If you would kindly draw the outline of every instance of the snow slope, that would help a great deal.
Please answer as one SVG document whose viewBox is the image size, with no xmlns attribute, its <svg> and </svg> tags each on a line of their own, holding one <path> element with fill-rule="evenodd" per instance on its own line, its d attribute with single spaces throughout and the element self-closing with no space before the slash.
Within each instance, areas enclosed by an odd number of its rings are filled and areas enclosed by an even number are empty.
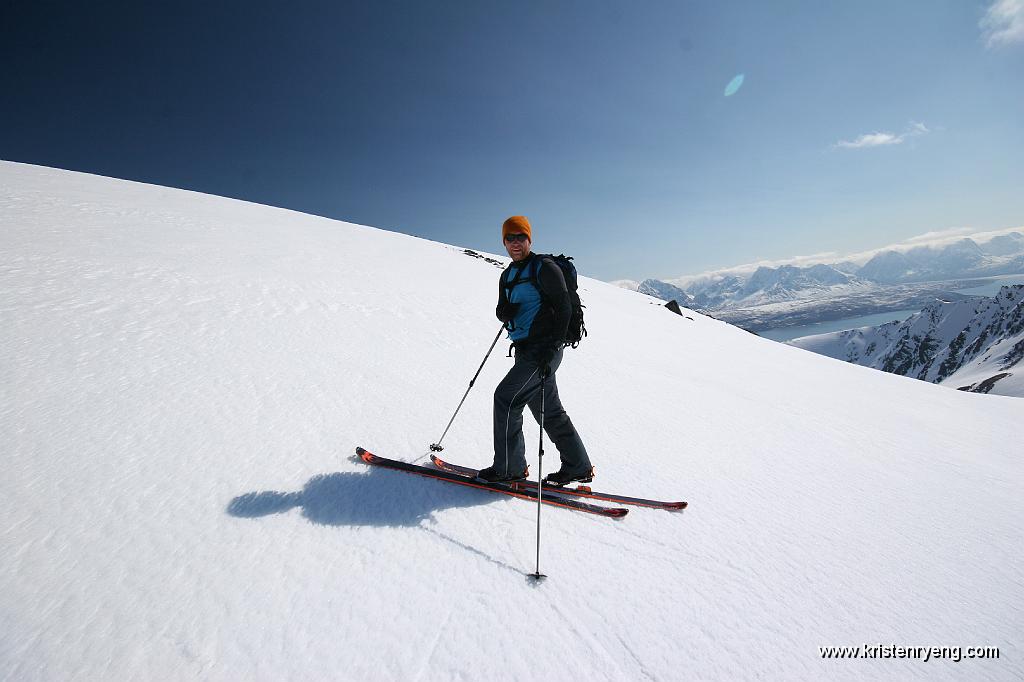
<svg viewBox="0 0 1024 682">
<path fill-rule="evenodd" d="M 356 225 L 211 196 L 13 163 L 0 163 L 0 680 L 158 679 L 164 680 L 733 679 L 1019 679 L 1024 673 L 1021 642 L 1024 547 L 1019 399 L 963 393 L 833 360 L 767 340 L 697 314 L 674 316 L 653 299 L 583 277 L 589 339 L 567 358 L 558 377 L 564 402 L 590 450 L 602 490 L 689 500 L 685 513 L 635 509 L 621 522 L 546 507 L 541 567 L 551 578 L 532 587 L 535 510 L 531 503 L 384 470 L 372 470 L 350 458 L 356 445 L 408 461 L 422 457 L 443 428 L 498 328 L 493 316 L 496 266 L 454 247 Z M 490 391 L 512 362 L 498 348 L 444 444 L 451 461 L 482 466 L 490 460 Z M 1000 646 L 999 660 L 822 660 L 819 645 Z M 538 250 L 568 250 L 545 241 L 538 225 Z M 537 430 L 527 418 L 532 460 Z"/>
</svg>

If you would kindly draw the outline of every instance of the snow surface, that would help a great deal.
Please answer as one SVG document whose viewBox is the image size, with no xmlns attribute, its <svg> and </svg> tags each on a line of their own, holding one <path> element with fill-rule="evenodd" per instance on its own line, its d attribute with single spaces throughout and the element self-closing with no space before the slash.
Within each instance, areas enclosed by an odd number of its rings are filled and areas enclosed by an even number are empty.
<svg viewBox="0 0 1024 682">
<path fill-rule="evenodd" d="M 766 340 L 697 314 L 674 316 L 653 299 L 586 278 L 580 280 L 590 335 L 558 372 L 562 397 L 595 462 L 601 490 L 690 501 L 685 512 L 634 509 L 621 522 L 545 507 L 541 567 L 550 579 L 533 587 L 535 507 L 528 502 L 366 466 L 351 459 L 356 444 L 388 457 L 425 460 L 498 328 L 493 313 L 497 267 L 448 245 L 273 208 L 160 187 L 5 162 L 0 164 L 0 498 L 0 680 L 636 679 L 1021 679 L 1024 512 L 1020 438 L 1024 401 L 965 393 L 848 364 Z M 445 442 L 448 459 L 471 466 L 489 463 L 491 390 L 511 364 L 498 346 Z M 821 660 L 819 645 L 1000 646 L 1000 660 Z M 527 443 L 536 444 L 537 427 L 527 418 Z"/>
</svg>

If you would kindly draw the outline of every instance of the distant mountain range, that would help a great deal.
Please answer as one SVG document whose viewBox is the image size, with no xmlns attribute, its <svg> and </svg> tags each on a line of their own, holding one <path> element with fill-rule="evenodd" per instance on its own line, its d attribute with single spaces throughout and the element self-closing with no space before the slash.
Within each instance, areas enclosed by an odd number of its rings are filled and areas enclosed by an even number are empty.
<svg viewBox="0 0 1024 682">
<path fill-rule="evenodd" d="M 695 279 L 620 281 L 615 284 L 697 309 L 751 330 L 757 330 L 849 316 L 919 307 L 952 288 L 964 288 L 969 283 L 961 281 L 952 287 L 941 285 L 951 281 L 1020 273 L 1024 272 L 1024 234 L 1013 232 L 981 243 L 965 238 L 944 246 L 921 246 L 904 251 L 890 250 L 879 252 L 862 265 L 847 261 L 799 266 L 760 267 L 750 274 L 723 274 Z"/>
<path fill-rule="evenodd" d="M 892 322 L 883 325 L 805 337 L 790 341 L 791 345 L 841 360 L 889 372 L 971 391 L 1024 397 L 1024 291 L 1024 285 L 1003 286 L 996 297 L 951 302 L 936 302 L 902 322 Z"/>
<path fill-rule="evenodd" d="M 808 267 L 786 265 L 775 268 L 760 267 L 749 276 L 730 275 L 717 281 L 707 281 L 690 284 L 689 293 L 694 303 L 703 309 L 715 309 L 727 307 L 759 305 L 804 298 L 809 294 L 820 294 L 839 286 L 846 288 L 862 287 L 867 284 L 854 275 L 844 273 L 830 265 L 818 264 Z"/>
<path fill-rule="evenodd" d="M 983 247 L 972 240 L 966 238 L 941 248 L 921 247 L 904 252 L 888 251 L 877 254 L 855 273 L 858 277 L 880 283 L 905 283 L 971 277 L 980 277 L 1021 272 L 1024 268 L 1024 236 L 1016 232 L 986 242 Z"/>
</svg>

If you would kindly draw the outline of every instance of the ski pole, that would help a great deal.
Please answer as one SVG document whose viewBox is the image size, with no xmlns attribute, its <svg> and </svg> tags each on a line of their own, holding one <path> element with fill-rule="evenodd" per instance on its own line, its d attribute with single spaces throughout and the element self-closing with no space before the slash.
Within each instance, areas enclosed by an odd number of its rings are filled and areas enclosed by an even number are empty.
<svg viewBox="0 0 1024 682">
<path fill-rule="evenodd" d="M 536 571 L 529 576 L 538 582 L 547 577 L 539 572 L 539 563 L 541 536 L 541 511 L 543 495 L 543 465 L 544 415 L 544 400 L 547 375 L 542 368 L 541 373 L 541 396 L 540 429 L 538 464 L 537 507 L 536 556 Z"/>
<path fill-rule="evenodd" d="M 430 445 L 430 450 L 434 452 L 438 452 L 443 450 L 441 443 L 449 430 L 456 416 L 460 410 L 469 392 L 473 386 L 489 356 L 505 328 L 503 324 L 493 341 L 476 373 L 471 380 L 467 389 L 463 397 L 438 442 Z"/>
</svg>

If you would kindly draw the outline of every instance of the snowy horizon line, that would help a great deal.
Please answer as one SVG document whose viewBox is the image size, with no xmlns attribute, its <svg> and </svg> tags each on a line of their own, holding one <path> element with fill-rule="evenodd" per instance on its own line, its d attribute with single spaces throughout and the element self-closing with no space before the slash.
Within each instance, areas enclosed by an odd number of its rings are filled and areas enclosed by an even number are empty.
<svg viewBox="0 0 1024 682">
<path fill-rule="evenodd" d="M 777 268 L 786 265 L 802 267 L 849 262 L 862 266 L 877 254 L 887 251 L 907 252 L 915 248 L 945 246 L 965 238 L 985 242 L 997 237 L 1017 232 L 1024 235 L 1024 225 L 1013 227 L 979 231 L 970 227 L 959 227 L 927 232 L 884 247 L 844 255 L 839 252 L 827 251 L 803 256 L 799 255 L 781 259 L 765 259 L 744 264 L 710 270 L 695 274 L 652 278 L 678 286 L 685 286 L 696 281 L 722 276 L 751 274 L 761 267 Z M 10 160 L 0 158 L 0 163 L 109 179 L 146 186 L 156 187 L 223 199 L 305 215 L 350 225 L 391 232 L 429 241 L 439 241 L 434 239 L 401 231 L 393 228 L 383 228 L 368 224 L 255 201 L 196 190 L 163 185 L 156 183 L 76 170 Z M 640 280 L 620 278 L 612 280 L 599 280 L 614 285 L 639 284 Z M 457 244 L 447 244 L 460 249 L 464 247 Z"/>
<path fill-rule="evenodd" d="M 765 259 L 738 265 L 714 269 L 694 274 L 687 274 L 656 279 L 679 286 L 701 280 L 730 275 L 742 275 L 751 274 L 761 267 L 777 268 L 788 265 L 807 267 L 820 264 L 832 264 L 849 262 L 862 266 L 877 254 L 889 251 L 907 252 L 916 248 L 933 248 L 946 246 L 964 239 L 970 239 L 976 242 L 984 243 L 994 238 L 1014 233 L 1024 234 L 1024 225 L 994 230 L 977 231 L 975 228 L 963 227 L 928 232 L 879 248 L 845 254 L 833 251 L 827 251 L 806 255 L 800 255 L 779 259 Z M 635 281 L 625 278 L 610 281 L 613 284 L 627 283 Z"/>
</svg>

